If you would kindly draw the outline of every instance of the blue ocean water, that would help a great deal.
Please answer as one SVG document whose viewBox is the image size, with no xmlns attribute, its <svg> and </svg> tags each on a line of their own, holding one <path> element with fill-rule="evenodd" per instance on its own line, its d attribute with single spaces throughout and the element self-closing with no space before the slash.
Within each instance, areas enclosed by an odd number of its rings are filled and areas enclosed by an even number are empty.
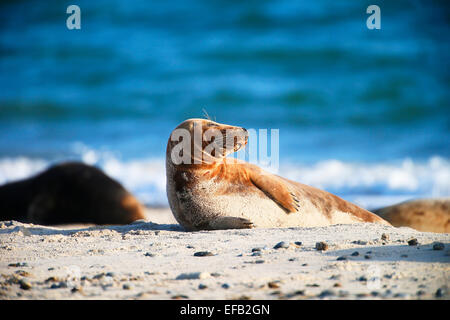
<svg viewBox="0 0 450 320">
<path fill-rule="evenodd" d="M 450 196 L 450 135 L 449 58 L 450 10 L 446 1 L 376 1 L 381 10 L 381 30 L 368 30 L 366 9 L 372 1 L 229 1 L 192 1 L 182 0 L 160 1 L 79 1 L 75 3 L 65 1 L 1 1 L 0 6 L 0 183 L 26 177 L 57 161 L 77 159 L 99 166 L 120 181 L 149 205 L 166 205 L 164 162 L 166 142 L 172 129 L 186 118 L 203 117 L 203 109 L 219 122 L 251 128 L 279 129 L 280 167 L 278 173 L 301 182 L 323 188 L 368 208 L 415 197 L 432 196 Z M 68 30 L 66 8 L 76 3 L 81 9 L 81 30 Z"/>
</svg>

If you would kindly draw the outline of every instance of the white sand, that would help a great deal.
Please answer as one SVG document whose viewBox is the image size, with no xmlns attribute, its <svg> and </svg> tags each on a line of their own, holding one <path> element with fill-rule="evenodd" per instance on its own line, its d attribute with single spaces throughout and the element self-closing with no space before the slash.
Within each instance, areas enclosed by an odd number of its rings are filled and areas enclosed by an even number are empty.
<svg viewBox="0 0 450 320">
<path fill-rule="evenodd" d="M 436 299 L 436 293 L 449 300 L 450 252 L 450 235 L 420 232 L 407 228 L 397 228 L 371 224 L 339 225 L 327 227 L 309 228 L 264 229 L 185 232 L 177 225 L 168 209 L 155 209 L 148 212 L 150 223 L 137 223 L 125 226 L 91 227 L 81 226 L 47 227 L 8 221 L 0 224 L 0 299 L 166 299 L 177 298 L 200 299 L 306 299 Z M 200 279 L 176 280 L 182 273 L 192 273 Z M 327 251 L 318 251 L 315 247 L 320 240 L 330 245 Z M 288 248 L 273 249 L 280 241 L 291 243 Z M 445 244 L 444 250 L 432 250 L 435 241 Z M 213 256 L 196 257 L 194 252 L 209 251 Z M 406 242 L 412 238 L 418 239 L 418 246 L 411 246 Z M 262 248 L 253 256 L 252 248 Z M 380 239 L 383 233 L 389 236 L 388 240 Z M 20 266 L 8 266 L 16 263 L 26 263 Z M 336 260 L 343 255 L 348 260 Z M 358 256 L 350 255 L 357 250 Z"/>
</svg>

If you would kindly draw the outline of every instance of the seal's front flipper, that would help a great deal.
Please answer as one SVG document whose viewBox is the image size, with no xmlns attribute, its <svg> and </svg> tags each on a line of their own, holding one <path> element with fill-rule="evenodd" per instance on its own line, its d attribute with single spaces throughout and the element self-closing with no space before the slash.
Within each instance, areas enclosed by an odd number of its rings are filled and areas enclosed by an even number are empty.
<svg viewBox="0 0 450 320">
<path fill-rule="evenodd" d="M 224 217 L 218 217 L 213 220 L 209 223 L 209 229 L 215 230 L 226 229 L 245 229 L 252 228 L 254 227 L 253 223 L 249 220 L 244 218 L 234 217 L 230 217 L 226 216 Z"/>
<path fill-rule="evenodd" d="M 258 171 L 252 171 L 250 177 L 252 183 L 259 189 L 284 209 L 288 213 L 297 212 L 300 207 L 298 199 L 296 195 L 289 190 L 285 182 L 278 177 L 273 175 L 264 174 L 264 172 Z"/>
</svg>

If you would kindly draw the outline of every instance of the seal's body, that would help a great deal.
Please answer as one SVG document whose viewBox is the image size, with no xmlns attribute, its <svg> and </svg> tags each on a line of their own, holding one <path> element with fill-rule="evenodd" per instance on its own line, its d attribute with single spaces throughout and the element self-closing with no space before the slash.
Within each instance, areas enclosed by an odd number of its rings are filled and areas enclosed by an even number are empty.
<svg viewBox="0 0 450 320">
<path fill-rule="evenodd" d="M 446 198 L 430 199 L 419 199 L 407 201 L 402 203 L 374 210 L 372 211 L 389 222 L 394 226 L 398 227 L 405 226 L 410 227 L 420 231 L 427 232 L 450 233 L 450 197 Z"/>
<path fill-rule="evenodd" d="M 183 130 L 190 133 L 191 137 L 195 136 L 195 127 L 200 128 L 200 141 L 192 138 L 188 150 L 191 154 L 189 163 L 178 163 L 174 150 L 179 151 L 178 141 L 171 136 L 169 140 L 166 155 L 167 194 L 172 212 L 179 223 L 188 230 L 264 227 L 293 227 L 297 226 L 308 227 L 344 223 L 371 222 L 390 225 L 379 217 L 355 205 L 325 191 L 292 181 L 265 171 L 257 166 L 235 159 L 224 158 L 229 154 L 238 150 L 247 143 L 247 133 L 245 129 L 221 124 L 203 119 L 189 119 L 178 126 L 174 131 Z M 217 134 L 213 140 L 208 140 L 208 129 L 223 133 L 222 139 Z M 185 160 L 189 158 L 183 149 Z M 206 152 L 207 149 L 211 150 L 212 145 L 213 152 Z"/>
<path fill-rule="evenodd" d="M 16 220 L 29 223 L 48 225 L 75 223 L 115 224 L 127 224 L 136 220 L 145 218 L 143 206 L 119 183 L 106 175 L 100 169 L 80 163 L 68 162 L 56 165 L 35 176 L 28 179 L 10 183 L 0 186 L 0 220 Z"/>
</svg>

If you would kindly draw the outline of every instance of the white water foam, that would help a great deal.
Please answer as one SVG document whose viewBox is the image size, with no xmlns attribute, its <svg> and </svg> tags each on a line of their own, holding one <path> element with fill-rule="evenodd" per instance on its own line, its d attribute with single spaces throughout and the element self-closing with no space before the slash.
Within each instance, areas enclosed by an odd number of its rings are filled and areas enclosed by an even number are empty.
<svg viewBox="0 0 450 320">
<path fill-rule="evenodd" d="M 436 156 L 420 163 L 409 159 L 391 163 L 353 163 L 336 160 L 321 161 L 311 165 L 289 163 L 281 164 L 278 174 L 295 181 L 327 190 L 364 207 L 369 208 L 393 204 L 410 198 L 427 197 L 450 197 L 450 161 L 441 157 Z M 165 160 L 160 158 L 135 159 L 123 161 L 109 152 L 101 152 L 86 148 L 78 148 L 79 152 L 79 160 L 85 163 L 97 166 L 121 183 L 147 205 L 158 206 L 167 206 L 166 190 Z M 0 184 L 28 177 L 41 171 L 55 162 L 47 160 L 22 157 L 14 158 L 0 158 Z"/>
</svg>

